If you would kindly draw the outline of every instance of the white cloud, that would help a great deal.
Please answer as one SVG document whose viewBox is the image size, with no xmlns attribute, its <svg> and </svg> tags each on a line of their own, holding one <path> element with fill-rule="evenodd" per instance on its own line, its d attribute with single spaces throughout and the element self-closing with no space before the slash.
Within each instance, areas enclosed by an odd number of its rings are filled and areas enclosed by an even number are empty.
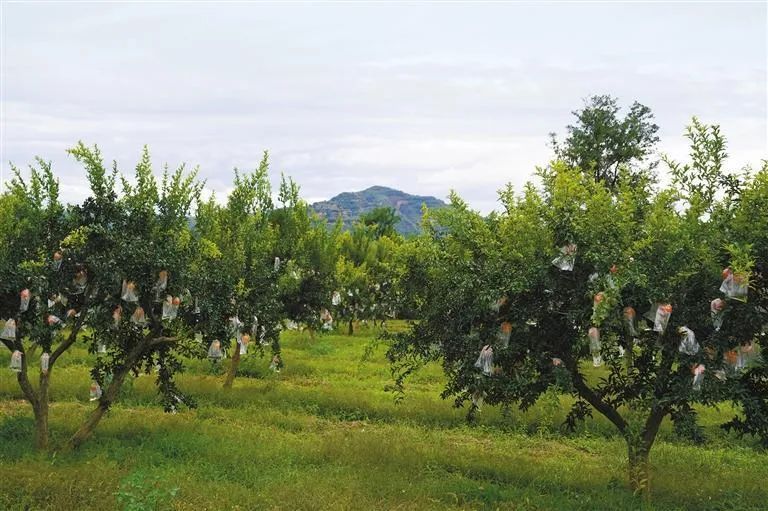
<svg viewBox="0 0 768 511">
<path fill-rule="evenodd" d="M 233 167 L 256 168 L 264 149 L 270 149 L 275 186 L 281 170 L 297 178 L 306 197 L 321 198 L 378 184 L 444 198 L 452 187 L 483 212 L 495 207 L 497 189 L 509 181 L 519 188 L 550 155 L 547 133 L 562 131 L 585 96 L 610 92 L 626 104 L 636 99 L 652 107 L 661 128 L 661 149 L 681 159 L 687 154 L 682 132 L 691 115 L 723 125 L 735 166 L 766 156 L 766 91 L 765 5 L 532 5 L 516 3 L 492 5 L 304 5 L 120 4 L 10 5 L 5 12 L 6 57 L 0 70 L 5 75 L 2 159 L 22 165 L 38 154 L 52 160 L 67 186 L 62 193 L 74 201 L 85 191 L 82 172 L 64 151 L 78 140 L 100 144 L 107 160 L 116 159 L 124 172 L 132 172 L 143 144 L 149 144 L 159 173 L 162 162 L 200 164 L 207 188 L 222 198 L 231 184 Z M 694 12 L 698 25 L 689 25 Z"/>
</svg>

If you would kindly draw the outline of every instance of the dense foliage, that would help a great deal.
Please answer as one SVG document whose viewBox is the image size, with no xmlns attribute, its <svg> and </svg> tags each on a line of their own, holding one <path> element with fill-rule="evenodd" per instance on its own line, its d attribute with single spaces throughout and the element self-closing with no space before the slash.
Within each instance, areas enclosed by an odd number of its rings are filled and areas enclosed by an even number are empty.
<svg viewBox="0 0 768 511">
<path fill-rule="evenodd" d="M 146 147 L 131 179 L 106 166 L 98 149 L 79 144 L 69 152 L 84 167 L 91 194 L 82 204 L 64 206 L 58 199 L 59 184 L 49 164 L 39 159 L 26 181 L 18 168 L 7 192 L 0 196 L 0 317 L 6 318 L 0 340 L 12 354 L 11 369 L 17 373 L 18 384 L 35 415 L 38 448 L 48 446 L 49 387 L 57 359 L 77 343 L 85 343 L 95 357 L 92 368 L 91 400 L 98 403 L 69 442 L 74 448 L 83 443 L 120 396 L 124 384 L 140 373 L 154 374 L 164 409 L 170 413 L 196 402 L 176 386 L 174 376 L 185 369 L 183 359 L 208 358 L 215 374 L 228 365 L 223 387 L 231 389 L 243 355 L 269 353 L 275 372 L 284 367 L 278 336 L 284 326 L 326 331 L 333 328 L 332 310 L 352 323 L 391 310 L 386 301 L 392 286 L 390 257 L 400 240 L 393 232 L 394 216 L 373 214 L 352 239 L 313 216 L 293 180 L 283 178 L 278 194 L 279 208 L 273 205 L 267 153 L 252 174 L 235 171 L 233 188 L 224 203 L 200 197 L 204 184 L 182 166 L 171 172 L 166 166 L 158 183 Z M 365 299 L 365 306 L 356 302 L 347 315 L 333 304 L 341 289 L 345 294 L 344 306 L 349 306 L 348 292 Z M 357 280 L 350 282 L 345 261 L 353 268 Z M 39 373 L 39 385 L 32 384 L 28 375 Z"/>
<path fill-rule="evenodd" d="M 724 425 L 743 433 L 766 434 L 766 368 L 756 356 L 766 337 L 768 294 L 765 286 L 766 230 L 752 229 L 750 222 L 768 219 L 767 165 L 754 175 L 728 176 L 723 167 L 723 141 L 717 129 L 695 123 L 688 134 L 692 144 L 692 163 L 675 166 L 670 187 L 655 187 L 651 179 L 629 178 L 613 187 L 560 161 L 538 171 L 541 186 L 528 185 L 520 196 L 507 189 L 500 194 L 505 211 L 483 218 L 454 195 L 449 208 L 431 213 L 417 253 L 425 287 L 420 318 L 411 331 L 395 336 L 389 354 L 400 383 L 426 360 L 441 360 L 449 380 L 443 396 L 455 396 L 457 406 L 470 401 L 470 417 L 484 402 L 527 408 L 552 389 L 573 394 L 575 401 L 565 421 L 569 428 L 595 411 L 609 419 L 627 441 L 632 487 L 641 492 L 649 488 L 648 456 L 664 417 L 671 417 L 678 432 L 695 440 L 700 438 L 696 409 L 732 400 L 742 403 L 744 414 Z M 605 376 L 595 383 L 587 381 L 583 365 L 605 366 Z M 707 194 L 725 182 L 736 182 L 736 193 Z"/>
</svg>

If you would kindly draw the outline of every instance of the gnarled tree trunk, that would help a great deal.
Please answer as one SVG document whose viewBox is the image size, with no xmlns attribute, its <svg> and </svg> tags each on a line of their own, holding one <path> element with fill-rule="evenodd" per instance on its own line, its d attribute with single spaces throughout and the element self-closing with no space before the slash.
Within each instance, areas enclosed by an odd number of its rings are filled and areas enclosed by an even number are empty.
<svg viewBox="0 0 768 511">
<path fill-rule="evenodd" d="M 113 375 L 113 378 L 107 389 L 99 400 L 98 405 L 81 425 L 74 435 L 71 437 L 68 443 L 69 448 L 76 449 L 90 437 L 98 424 L 111 405 L 115 402 L 127 375 L 145 351 L 155 345 L 172 340 L 171 339 L 159 337 L 152 340 L 150 337 L 146 337 L 131 350 L 127 356 L 125 361 Z"/>
<path fill-rule="evenodd" d="M 98 405 L 81 425 L 74 435 L 69 439 L 69 446 L 72 448 L 77 448 L 90 437 L 98 424 L 113 402 L 115 401 L 125 379 L 133 364 L 126 364 L 119 369 L 114 375 L 113 379 L 107 389 L 99 400 Z"/>
</svg>

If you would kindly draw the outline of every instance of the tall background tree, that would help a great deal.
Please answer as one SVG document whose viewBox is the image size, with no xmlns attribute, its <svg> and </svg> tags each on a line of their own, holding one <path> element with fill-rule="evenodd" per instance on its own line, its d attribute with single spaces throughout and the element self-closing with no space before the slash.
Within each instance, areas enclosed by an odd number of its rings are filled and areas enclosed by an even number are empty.
<svg viewBox="0 0 768 511">
<path fill-rule="evenodd" d="M 231 388 L 239 366 L 241 355 L 249 351 L 263 353 L 263 346 L 270 346 L 273 356 L 280 354 L 279 333 L 280 309 L 277 285 L 279 272 L 274 263 L 274 248 L 277 237 L 270 220 L 274 210 L 268 177 L 269 162 L 267 152 L 254 173 L 245 174 L 235 171 L 234 188 L 230 193 L 224 206 L 219 205 L 213 197 L 198 207 L 194 233 L 208 248 L 200 253 L 194 264 L 202 321 L 199 328 L 205 348 L 218 341 L 221 355 L 228 354 L 230 361 L 224 383 L 224 388 Z"/>
<path fill-rule="evenodd" d="M 396 238 L 398 235 L 396 228 L 397 224 L 401 221 L 394 208 L 388 207 L 378 207 L 367 212 L 360 216 L 359 221 L 362 225 L 372 230 L 373 236 L 377 239 L 386 236 L 390 238 Z"/>
<path fill-rule="evenodd" d="M 398 306 L 398 271 L 400 267 L 397 263 L 396 254 L 404 239 L 394 229 L 398 219 L 391 208 L 379 208 L 372 211 L 372 217 L 363 217 L 355 223 L 350 231 L 342 233 L 339 237 L 340 258 L 337 267 L 339 299 L 334 308 L 338 317 L 348 324 L 348 334 L 352 335 L 354 322 L 360 320 L 385 321 L 387 317 L 393 317 Z"/>
<path fill-rule="evenodd" d="M 621 117 L 617 99 L 607 95 L 591 96 L 586 102 L 584 108 L 573 112 L 577 122 L 566 127 L 566 136 L 561 143 L 552 132 L 551 140 L 557 159 L 580 169 L 595 180 L 604 183 L 608 188 L 616 189 L 623 173 L 630 179 L 635 179 L 642 174 L 639 165 L 645 165 L 646 169 L 655 166 L 655 162 L 647 161 L 659 139 L 657 135 L 658 127 L 653 121 L 654 117 L 650 108 L 637 102 L 633 103 L 624 117 Z"/>
<path fill-rule="evenodd" d="M 275 266 L 280 270 L 279 292 L 283 310 L 283 316 L 292 323 L 307 327 L 312 335 L 322 327 L 322 311 L 330 306 L 333 292 L 336 286 L 336 266 L 338 258 L 338 244 L 337 240 L 341 227 L 338 223 L 334 229 L 328 229 L 325 222 L 309 211 L 307 203 L 299 198 L 299 187 L 290 179 L 282 178 L 279 194 L 280 207 L 275 210 L 272 216 L 272 221 L 277 238 L 275 250 Z"/>
</svg>

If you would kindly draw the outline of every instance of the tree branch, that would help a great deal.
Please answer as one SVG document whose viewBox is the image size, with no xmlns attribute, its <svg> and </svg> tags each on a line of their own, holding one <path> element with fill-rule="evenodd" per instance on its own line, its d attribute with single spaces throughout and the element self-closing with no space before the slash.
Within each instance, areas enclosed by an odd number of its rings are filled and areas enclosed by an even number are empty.
<svg viewBox="0 0 768 511">
<path fill-rule="evenodd" d="M 36 414 L 39 404 L 38 397 L 28 378 L 27 371 L 28 365 L 27 360 L 27 356 L 23 347 L 20 317 L 16 316 L 16 335 L 15 348 L 19 350 L 22 354 L 22 364 L 21 371 L 17 375 L 17 381 L 25 397 L 32 405 Z"/>
<path fill-rule="evenodd" d="M 1 342 L 6 346 L 8 350 L 12 352 L 15 350 L 14 343 L 11 341 L 4 339 L 0 339 L 0 343 Z"/>
<path fill-rule="evenodd" d="M 27 370 L 26 357 L 22 357 L 22 368 L 21 372 L 17 373 L 17 380 L 22 391 L 25 397 L 32 405 L 36 410 L 39 405 L 37 396 L 27 376 Z"/>
<path fill-rule="evenodd" d="M 58 358 L 77 340 L 77 336 L 85 321 L 87 311 L 90 304 L 90 298 L 94 290 L 89 285 L 84 292 L 86 293 L 86 298 L 80 311 L 80 317 L 77 318 L 68 338 L 58 346 L 56 350 L 51 354 L 49 362 L 49 369 L 52 368 Z"/>
<path fill-rule="evenodd" d="M 51 354 L 49 362 L 49 368 L 51 368 L 59 357 L 77 340 L 77 336 L 84 323 L 85 317 L 86 316 L 85 311 L 81 311 L 80 316 L 76 321 L 67 339 L 59 345 L 55 351 Z"/>
<path fill-rule="evenodd" d="M 649 449 L 653 443 L 659 430 L 661 424 L 669 409 L 665 406 L 661 406 L 659 407 L 654 407 L 645 424 L 642 436 L 642 440 L 645 446 Z"/>
<path fill-rule="evenodd" d="M 568 367 L 571 371 L 572 375 L 572 381 L 579 395 L 589 403 L 594 408 L 613 423 L 619 430 L 623 434 L 627 426 L 626 422 L 621 416 L 616 409 L 607 403 L 592 389 L 585 382 L 583 376 L 579 373 L 573 360 L 568 360 Z"/>
<path fill-rule="evenodd" d="M 170 337 L 163 336 L 157 337 L 152 339 L 149 343 L 148 347 L 153 348 L 163 344 L 173 344 L 178 341 L 178 337 Z"/>
</svg>

